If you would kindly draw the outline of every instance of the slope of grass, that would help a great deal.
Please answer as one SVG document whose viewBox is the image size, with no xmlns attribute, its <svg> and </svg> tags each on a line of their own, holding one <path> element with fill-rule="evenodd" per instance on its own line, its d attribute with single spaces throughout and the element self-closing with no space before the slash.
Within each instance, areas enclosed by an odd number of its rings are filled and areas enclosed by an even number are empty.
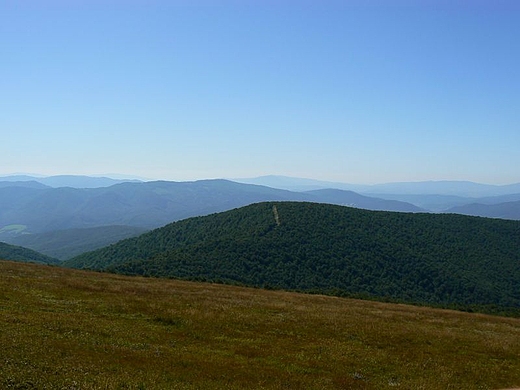
<svg viewBox="0 0 520 390">
<path fill-rule="evenodd" d="M 495 389 L 520 385 L 520 319 L 498 317 L 402 305 L 209 284 L 104 274 L 38 265 L 1 261 L 0 269 L 0 388 L 71 389 L 360 389 Z"/>
</svg>

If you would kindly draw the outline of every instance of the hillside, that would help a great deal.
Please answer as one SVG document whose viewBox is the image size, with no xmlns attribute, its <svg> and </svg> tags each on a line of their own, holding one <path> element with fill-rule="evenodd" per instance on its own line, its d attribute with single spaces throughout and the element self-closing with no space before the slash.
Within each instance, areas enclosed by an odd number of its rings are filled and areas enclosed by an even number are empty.
<svg viewBox="0 0 520 390">
<path fill-rule="evenodd" d="M 520 223 L 516 221 L 497 220 L 456 215 L 444 215 L 377 212 L 330 205 L 299 202 L 277 202 L 256 204 L 227 212 L 180 221 L 135 238 L 71 259 L 64 264 L 71 267 L 105 270 L 129 274 L 183 278 L 236 283 L 252 286 L 402 301 L 412 303 L 447 306 L 488 311 L 508 311 L 520 314 Z"/>
<path fill-rule="evenodd" d="M 209 284 L 150 278 L 128 277 L 36 265 L 0 261 L 0 363 L 0 388 L 7 389 L 260 389 L 395 389 L 501 389 L 520 385 L 520 319 L 508 318 L 402 305 Z"/>
<path fill-rule="evenodd" d="M 0 259 L 4 259 L 13 261 L 26 262 L 40 263 L 45 264 L 59 264 L 60 262 L 58 259 L 47 256 L 27 248 L 22 247 L 8 244 L 0 241 Z"/>
<path fill-rule="evenodd" d="M 137 236 L 148 231 L 142 228 L 127 226 L 103 226 L 91 228 L 61 230 L 35 234 L 25 234 L 5 236 L 4 240 L 8 243 L 25 247 L 55 258 L 62 260 L 66 260 L 85 252 L 95 250 L 124 239 Z"/>
</svg>

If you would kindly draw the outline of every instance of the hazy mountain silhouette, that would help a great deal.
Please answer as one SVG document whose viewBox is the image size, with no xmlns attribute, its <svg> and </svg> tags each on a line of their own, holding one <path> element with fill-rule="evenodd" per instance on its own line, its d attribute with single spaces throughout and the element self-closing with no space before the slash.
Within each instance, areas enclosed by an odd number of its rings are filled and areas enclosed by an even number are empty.
<svg viewBox="0 0 520 390">
<path fill-rule="evenodd" d="M 18 187 L 8 187 L 0 188 L 0 228 L 14 224 L 27 226 L 28 232 L 35 233 L 57 230 L 114 225 L 123 225 L 148 228 L 155 228 L 177 220 L 231 209 L 262 201 L 285 200 L 353 204 L 358 207 L 381 210 L 418 211 L 413 205 L 364 197 L 351 193 L 335 191 L 333 196 L 329 193 L 300 193 L 260 186 L 237 183 L 225 180 L 205 180 L 192 182 L 168 182 L 164 181 L 117 184 L 109 187 L 90 189 L 79 189 L 67 187 L 42 189 Z"/>
<path fill-rule="evenodd" d="M 476 183 L 468 181 L 428 181 L 387 183 L 368 185 L 359 185 L 346 183 L 322 181 L 310 179 L 271 175 L 254 178 L 234 179 L 238 182 L 263 185 L 275 188 L 279 188 L 297 191 L 305 191 L 317 189 L 333 188 L 354 191 L 366 195 L 384 197 L 385 194 L 396 195 L 445 195 L 470 198 L 497 196 L 516 193 L 520 193 L 520 183 L 505 185 L 493 185 Z"/>
<path fill-rule="evenodd" d="M 424 210 L 410 203 L 394 200 L 389 200 L 361 195 L 356 192 L 336 189 L 322 189 L 304 192 L 310 194 L 322 203 L 327 203 L 354 207 L 363 209 L 372 210 L 396 211 L 409 212 L 419 212 Z"/>
<path fill-rule="evenodd" d="M 496 204 L 490 204 L 474 203 L 452 208 L 446 211 L 448 212 L 467 215 L 506 219 L 520 220 L 520 201 L 514 201 L 512 202 L 507 202 Z"/>
<path fill-rule="evenodd" d="M 12 175 L 10 176 L 0 177 L 0 182 L 24 182 L 33 181 L 55 188 L 63 187 L 82 188 L 94 188 L 107 187 L 126 182 L 139 182 L 139 180 L 131 179 L 126 180 L 109 178 L 110 177 L 98 177 L 79 175 L 59 175 L 44 177 L 38 177 L 26 175 Z"/>
</svg>

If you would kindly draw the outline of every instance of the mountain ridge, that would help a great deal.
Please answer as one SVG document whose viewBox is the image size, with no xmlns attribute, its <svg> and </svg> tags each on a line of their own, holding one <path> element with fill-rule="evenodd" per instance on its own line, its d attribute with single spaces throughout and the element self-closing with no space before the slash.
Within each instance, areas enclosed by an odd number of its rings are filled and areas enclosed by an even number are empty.
<svg viewBox="0 0 520 390">
<path fill-rule="evenodd" d="M 264 185 L 272 187 L 298 191 L 305 191 L 319 189 L 331 188 L 355 191 L 362 194 L 370 193 L 374 195 L 391 194 L 414 195 L 447 195 L 467 197 L 477 197 L 496 196 L 516 193 L 520 193 L 520 183 L 514 183 L 502 185 L 487 184 L 461 180 L 433 180 L 402 182 L 395 182 L 371 184 L 354 184 L 293 177 L 277 175 L 267 175 L 253 178 L 232 179 L 238 182 Z"/>
<path fill-rule="evenodd" d="M 159 181 L 136 183 L 120 183 L 109 187 L 86 189 L 79 189 L 67 187 L 51 188 L 0 187 L 0 228 L 11 225 L 27 225 L 27 233 L 42 233 L 48 231 L 114 225 L 123 225 L 147 228 L 155 228 L 180 219 L 223 211 L 257 202 L 275 200 L 309 201 L 318 202 L 323 201 L 315 195 L 270 188 L 263 186 L 243 184 L 221 179 L 186 182 Z M 390 210 L 398 206 L 399 211 L 405 209 L 416 211 L 416 207 L 402 203 L 388 202 Z M 381 199 L 371 199 L 378 209 L 384 207 Z M 364 198 L 363 206 L 370 208 L 369 198 Z"/>
</svg>

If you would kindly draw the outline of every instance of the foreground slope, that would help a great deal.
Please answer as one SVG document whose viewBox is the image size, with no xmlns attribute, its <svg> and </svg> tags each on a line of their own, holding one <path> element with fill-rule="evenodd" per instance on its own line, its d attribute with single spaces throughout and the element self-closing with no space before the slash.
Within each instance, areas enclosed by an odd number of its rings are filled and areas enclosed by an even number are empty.
<svg viewBox="0 0 520 390">
<path fill-rule="evenodd" d="M 520 386 L 520 319 L 330 297 L 150 278 L 130 277 L 0 261 L 0 363 L 0 389 L 34 389 L 308 389 L 498 389 Z"/>
<path fill-rule="evenodd" d="M 256 204 L 227 212 L 180 221 L 135 238 L 74 258 L 65 264 L 72 267 L 105 270 L 123 273 L 217 281 L 255 286 L 342 295 L 381 298 L 422 304 L 445 305 L 467 309 L 476 305 L 479 310 L 520 311 L 520 222 L 479 218 L 457 215 L 414 214 L 369 211 L 331 205 L 296 202 L 277 202 Z"/>
</svg>

